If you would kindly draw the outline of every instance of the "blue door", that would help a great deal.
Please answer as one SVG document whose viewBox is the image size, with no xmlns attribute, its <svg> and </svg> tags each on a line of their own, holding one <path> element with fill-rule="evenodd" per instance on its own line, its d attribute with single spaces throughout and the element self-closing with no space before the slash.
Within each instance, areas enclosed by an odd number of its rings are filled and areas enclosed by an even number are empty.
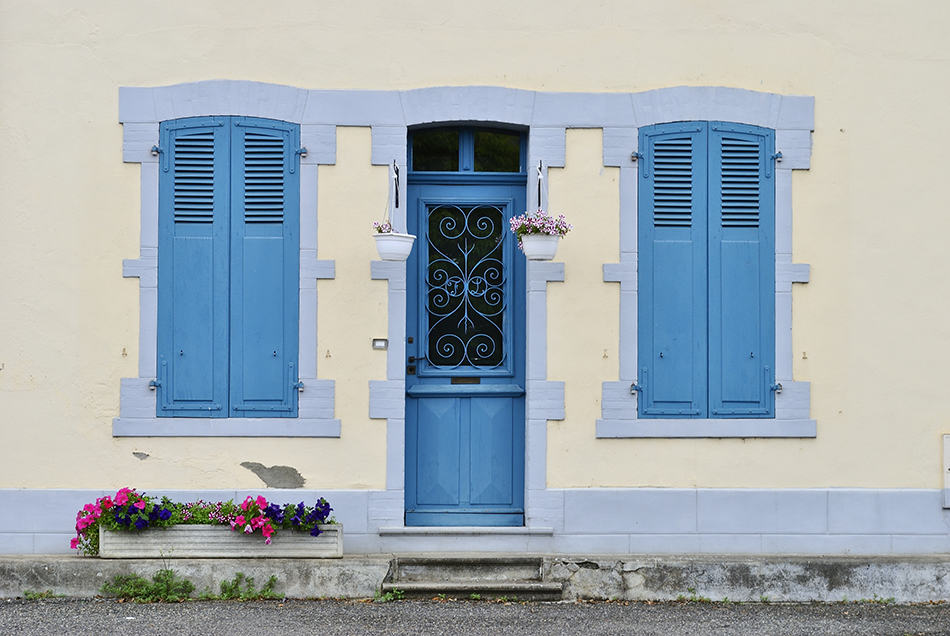
<svg viewBox="0 0 950 636">
<path fill-rule="evenodd" d="M 408 265 L 408 297 L 406 481 L 406 525 L 521 526 L 524 518 L 524 397 L 525 261 L 508 229 L 508 219 L 524 211 L 524 185 L 467 185 L 411 184 L 409 189 L 410 231 L 419 238 Z"/>
<path fill-rule="evenodd" d="M 418 237 L 407 268 L 406 524 L 449 526 L 519 526 L 524 525 L 525 261 L 509 229 L 509 219 L 525 211 L 525 135 L 518 131 L 463 128 L 432 128 L 411 133 L 407 209 L 409 231 Z"/>
</svg>

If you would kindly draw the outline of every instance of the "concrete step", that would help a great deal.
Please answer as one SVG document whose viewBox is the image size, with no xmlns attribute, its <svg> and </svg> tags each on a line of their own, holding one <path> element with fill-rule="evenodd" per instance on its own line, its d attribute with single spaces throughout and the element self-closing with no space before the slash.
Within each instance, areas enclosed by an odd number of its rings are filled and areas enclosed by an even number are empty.
<svg viewBox="0 0 950 636">
<path fill-rule="evenodd" d="M 541 557 L 509 556 L 473 556 L 462 556 L 437 557 L 429 556 L 398 556 L 394 560 L 392 581 L 397 582 L 431 581 L 450 582 L 477 582 L 498 583 L 520 581 L 540 581 L 543 562 Z"/>
<path fill-rule="evenodd" d="M 563 587 L 561 583 L 532 581 L 483 582 L 412 581 L 383 583 L 382 592 L 400 592 L 405 598 L 432 598 L 442 594 L 452 598 L 465 599 L 495 599 L 504 598 L 510 600 L 558 601 L 562 599 Z"/>
</svg>

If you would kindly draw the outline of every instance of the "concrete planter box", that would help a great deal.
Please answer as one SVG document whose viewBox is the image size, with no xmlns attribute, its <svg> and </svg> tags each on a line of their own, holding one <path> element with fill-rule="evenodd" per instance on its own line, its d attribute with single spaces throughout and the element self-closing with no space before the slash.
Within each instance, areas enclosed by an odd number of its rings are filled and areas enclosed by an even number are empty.
<svg viewBox="0 0 950 636">
<path fill-rule="evenodd" d="M 342 558 L 342 535 L 343 529 L 341 524 L 319 525 L 322 532 L 318 537 L 312 537 L 309 533 L 283 529 L 274 534 L 271 545 L 266 545 L 260 534 L 248 535 L 233 531 L 227 526 L 193 525 L 179 525 L 166 528 L 154 528 L 139 532 L 115 532 L 100 528 L 100 557 L 109 558 L 330 558 Z"/>
</svg>

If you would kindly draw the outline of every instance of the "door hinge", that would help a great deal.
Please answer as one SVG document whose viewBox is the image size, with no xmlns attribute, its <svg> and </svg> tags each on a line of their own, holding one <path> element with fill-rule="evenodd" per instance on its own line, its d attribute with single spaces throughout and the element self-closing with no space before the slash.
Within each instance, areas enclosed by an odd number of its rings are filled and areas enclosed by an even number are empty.
<svg viewBox="0 0 950 636">
<path fill-rule="evenodd" d="M 298 379 L 298 381 L 291 387 L 302 393 L 304 390 L 304 386 L 305 388 L 304 382 Z"/>
<path fill-rule="evenodd" d="M 770 389 L 776 393 L 781 393 L 783 389 L 782 383 L 778 382 L 771 385 Z"/>
<path fill-rule="evenodd" d="M 641 385 L 635 381 L 631 384 L 630 389 L 630 393 L 633 394 L 637 394 L 643 390 Z"/>
<path fill-rule="evenodd" d="M 161 382 L 160 381 L 156 379 L 151 379 L 148 385 L 149 389 L 153 391 L 157 388 L 161 386 Z"/>
</svg>

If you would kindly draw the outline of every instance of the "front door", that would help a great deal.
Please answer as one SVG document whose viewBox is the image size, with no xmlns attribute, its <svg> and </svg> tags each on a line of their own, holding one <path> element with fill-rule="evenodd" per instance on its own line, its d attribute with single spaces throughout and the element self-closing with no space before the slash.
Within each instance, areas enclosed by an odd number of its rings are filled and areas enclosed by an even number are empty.
<svg viewBox="0 0 950 636">
<path fill-rule="evenodd" d="M 410 172 L 407 202 L 409 231 L 418 237 L 408 263 L 407 280 L 406 524 L 442 526 L 520 526 L 524 524 L 525 261 L 508 226 L 510 218 L 525 211 L 525 183 L 522 175 L 457 175 L 452 179 Z"/>
</svg>

